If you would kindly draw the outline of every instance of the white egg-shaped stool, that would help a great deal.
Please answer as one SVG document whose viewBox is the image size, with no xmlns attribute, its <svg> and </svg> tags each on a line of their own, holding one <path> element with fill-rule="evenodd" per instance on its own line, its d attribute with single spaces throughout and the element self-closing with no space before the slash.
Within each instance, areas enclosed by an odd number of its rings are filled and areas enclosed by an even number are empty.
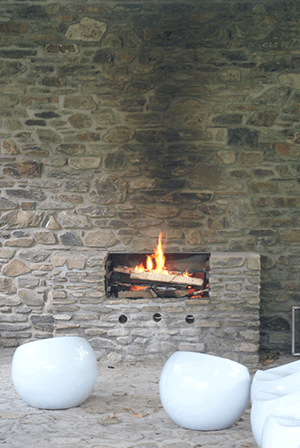
<svg viewBox="0 0 300 448">
<path fill-rule="evenodd" d="M 271 415 L 266 420 L 263 428 L 262 441 L 262 448 L 299 448 L 300 444 L 300 420 L 295 418 L 286 416 L 287 417 Z"/>
<path fill-rule="evenodd" d="M 251 402 L 253 403 L 255 399 L 256 394 L 261 391 L 272 393 L 288 394 L 300 388 L 300 371 L 296 371 L 298 372 L 293 373 L 283 376 L 276 375 L 276 376 L 270 379 L 266 378 L 258 380 L 254 382 L 252 380 L 251 389 Z"/>
<path fill-rule="evenodd" d="M 262 437 L 264 425 L 268 417 L 272 415 L 276 416 L 280 416 L 284 415 L 296 418 L 299 414 L 300 408 L 300 389 L 289 394 L 273 394 L 261 391 L 257 393 L 254 401 L 251 407 L 251 414 L 250 419 L 252 432 L 258 446 L 262 448 Z"/>
<path fill-rule="evenodd" d="M 161 373 L 159 384 L 160 398 L 164 409 L 170 418 L 177 424 L 185 428 L 197 430 L 217 430 L 227 428 L 234 424 L 240 417 L 246 409 L 250 395 L 250 377 L 248 369 L 243 365 L 225 358 L 193 352 L 180 351 L 172 354 L 165 364 Z"/>
<path fill-rule="evenodd" d="M 93 389 L 97 378 L 97 361 L 93 350 L 90 344 L 84 338 L 78 337 L 56 337 L 54 338 L 44 339 L 23 344 L 17 348 L 13 356 L 11 368 L 12 380 L 15 388 L 19 395 L 28 405 L 44 409 L 64 409 L 77 406 L 84 402 L 88 397 Z"/>
</svg>

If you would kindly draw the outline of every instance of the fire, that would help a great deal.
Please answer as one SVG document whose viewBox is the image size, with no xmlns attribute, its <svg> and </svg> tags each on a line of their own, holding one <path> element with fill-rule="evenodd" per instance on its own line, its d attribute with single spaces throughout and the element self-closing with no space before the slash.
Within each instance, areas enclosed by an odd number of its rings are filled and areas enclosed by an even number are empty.
<svg viewBox="0 0 300 448">
<path fill-rule="evenodd" d="M 134 270 L 136 271 L 140 271 L 141 272 L 145 271 L 145 269 L 143 265 L 143 263 L 139 264 L 141 265 L 136 266 Z"/>
<path fill-rule="evenodd" d="M 129 291 L 133 291 L 131 290 L 138 291 L 143 291 L 148 289 L 148 287 L 146 286 L 135 285 L 131 285 L 129 289 Z"/>
<path fill-rule="evenodd" d="M 163 249 L 166 244 L 167 240 L 167 237 L 166 237 L 164 245 L 162 245 L 162 234 L 160 231 L 159 235 L 159 239 L 158 244 L 153 255 L 150 257 L 156 259 L 155 260 L 156 266 L 156 270 L 155 268 L 153 272 L 169 274 L 165 266 L 165 258 Z"/>
<path fill-rule="evenodd" d="M 146 268 L 144 267 L 143 263 L 135 267 L 135 271 L 145 272 L 144 271 L 157 273 L 170 274 L 166 268 L 165 263 L 164 248 L 166 244 L 167 240 L 167 236 L 166 236 L 164 244 L 162 244 L 162 232 L 160 232 L 157 246 L 154 250 L 154 253 L 151 255 L 147 255 Z M 189 277 L 193 274 L 189 274 L 187 269 L 183 276 Z"/>
<path fill-rule="evenodd" d="M 166 243 L 166 238 L 164 244 L 162 244 L 162 232 L 159 233 L 159 238 L 157 247 L 154 249 L 154 253 L 151 255 L 147 255 L 146 265 L 146 269 L 143 264 L 143 263 L 135 267 L 135 271 L 141 271 L 139 272 L 147 271 L 151 272 L 168 274 L 168 272 L 165 266 L 165 258 L 163 249 Z"/>
</svg>

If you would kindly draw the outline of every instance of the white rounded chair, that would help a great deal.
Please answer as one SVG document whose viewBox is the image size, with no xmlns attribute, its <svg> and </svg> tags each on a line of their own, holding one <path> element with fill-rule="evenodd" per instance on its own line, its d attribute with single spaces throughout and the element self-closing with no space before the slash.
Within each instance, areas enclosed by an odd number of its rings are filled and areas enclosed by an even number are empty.
<svg viewBox="0 0 300 448">
<path fill-rule="evenodd" d="M 260 375 L 270 374 L 283 376 L 287 375 L 300 371 L 300 360 L 297 360 L 283 365 L 270 368 L 264 371 L 259 370 L 256 372 Z"/>
<path fill-rule="evenodd" d="M 93 350 L 90 344 L 84 338 L 78 337 L 57 337 L 30 342 L 17 347 L 12 360 L 11 370 L 12 380 L 15 388 L 20 396 L 28 405 L 44 409 L 64 409 L 77 406 L 84 402 L 88 397 L 94 387 L 97 377 L 97 361 Z"/>
<path fill-rule="evenodd" d="M 250 377 L 248 369 L 244 366 L 228 359 L 199 353 L 182 351 L 173 353 L 165 364 L 161 373 L 159 384 L 160 398 L 165 411 L 176 424 L 185 428 L 197 430 L 217 430 L 230 427 L 237 421 L 246 409 L 250 395 Z"/>
<path fill-rule="evenodd" d="M 270 415 L 266 420 L 263 428 L 262 439 L 262 448 L 299 448 L 300 444 L 300 420 L 292 417 L 284 416 L 278 417 L 280 416 Z"/>
<path fill-rule="evenodd" d="M 259 391 L 256 396 L 251 408 L 251 426 L 252 432 L 257 444 L 261 448 L 263 447 L 263 432 L 264 434 L 264 444 L 268 438 L 267 431 L 264 426 L 269 416 L 280 417 L 288 417 L 296 419 L 296 418 L 300 417 L 300 385 L 299 388 L 291 393 L 287 394 L 276 394 Z M 300 446 L 300 439 L 298 444 Z"/>
<path fill-rule="evenodd" d="M 274 393 L 279 392 L 296 387 L 300 382 L 300 360 L 299 360 L 280 366 L 263 371 L 261 370 L 257 370 L 253 378 L 251 385 L 251 402 L 253 402 L 258 391 L 262 391 Z"/>
<path fill-rule="evenodd" d="M 260 391 L 272 393 L 283 393 L 288 394 L 300 388 L 300 371 L 296 371 L 298 372 L 288 374 L 284 376 L 270 374 L 270 376 L 265 376 L 259 379 L 257 377 L 256 381 L 252 382 L 251 389 L 251 402 L 253 403 L 258 392 Z"/>
</svg>

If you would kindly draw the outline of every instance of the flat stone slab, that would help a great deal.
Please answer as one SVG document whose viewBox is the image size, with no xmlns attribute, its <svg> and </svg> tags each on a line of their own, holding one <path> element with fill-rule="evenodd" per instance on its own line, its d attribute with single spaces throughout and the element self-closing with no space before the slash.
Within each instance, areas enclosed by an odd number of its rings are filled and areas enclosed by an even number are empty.
<svg viewBox="0 0 300 448">
<path fill-rule="evenodd" d="M 162 407 L 159 396 L 158 381 L 165 361 L 110 364 L 98 361 L 98 377 L 94 390 L 85 403 L 78 407 L 65 410 L 42 410 L 28 406 L 18 395 L 14 388 L 11 378 L 10 369 L 14 349 L 1 349 L 0 354 L 0 382 L 1 386 L 0 407 L 0 445 L 18 448 L 33 446 L 43 446 L 43 448 L 78 448 L 194 448 L 198 447 L 213 448 L 238 448 L 243 447 L 258 448 L 252 434 L 250 424 L 250 405 L 237 423 L 229 429 L 217 431 L 197 431 L 184 429 L 172 422 Z M 257 369 L 264 369 L 294 361 L 298 358 L 285 356 L 278 359 L 269 366 L 255 365 L 247 366 L 252 376 Z"/>
</svg>

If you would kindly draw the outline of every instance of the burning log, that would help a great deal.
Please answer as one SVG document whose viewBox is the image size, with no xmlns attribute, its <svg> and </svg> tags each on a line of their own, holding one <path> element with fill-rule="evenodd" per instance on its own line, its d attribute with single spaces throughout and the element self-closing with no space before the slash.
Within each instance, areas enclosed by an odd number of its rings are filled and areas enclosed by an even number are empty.
<svg viewBox="0 0 300 448">
<path fill-rule="evenodd" d="M 130 275 L 131 273 L 134 269 L 134 268 L 126 266 L 118 266 L 113 269 L 113 272 L 117 272 L 119 273 L 126 274 Z"/>
<path fill-rule="evenodd" d="M 203 279 L 200 278 L 188 277 L 176 274 L 165 274 L 153 272 L 139 271 L 135 271 L 133 270 L 130 275 L 130 279 L 139 280 L 143 280 L 157 282 L 176 284 L 180 285 L 199 286 L 203 286 Z"/>
</svg>

